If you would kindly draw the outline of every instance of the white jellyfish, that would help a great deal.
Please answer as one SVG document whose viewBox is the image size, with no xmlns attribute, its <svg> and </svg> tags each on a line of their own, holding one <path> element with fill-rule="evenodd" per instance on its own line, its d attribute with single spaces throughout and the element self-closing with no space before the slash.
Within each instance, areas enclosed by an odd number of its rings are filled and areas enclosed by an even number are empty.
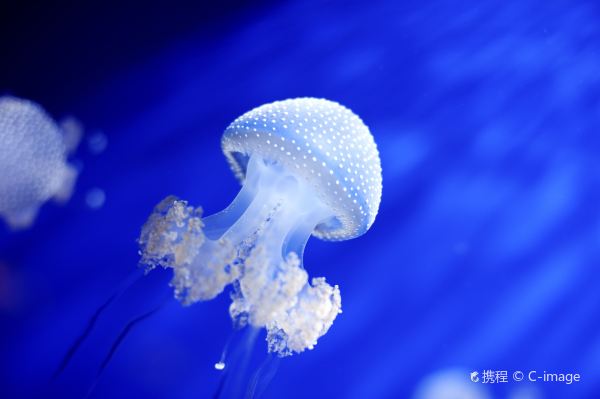
<svg viewBox="0 0 600 399">
<path fill-rule="evenodd" d="M 67 153 L 75 148 L 78 140 L 74 135 L 68 134 L 66 143 L 62 130 L 40 106 L 30 101 L 9 96 L 0 97 L 0 171 L 0 215 L 11 228 L 18 229 L 29 227 L 35 219 L 41 205 L 51 198 L 63 203 L 70 198 L 77 175 L 77 170 L 66 162 Z"/>
<path fill-rule="evenodd" d="M 379 208 L 382 186 L 381 168 L 377 147 L 369 130 L 358 116 L 340 104 L 323 99 L 297 98 L 263 105 L 239 117 L 226 129 L 222 138 L 222 148 L 234 174 L 244 186 L 226 210 L 204 218 L 201 209 L 170 196 L 158 204 L 144 226 L 139 240 L 141 260 L 150 269 L 159 266 L 173 269 L 172 285 L 176 296 L 182 303 L 189 304 L 214 298 L 230 283 L 233 288 L 230 315 L 237 325 L 249 325 L 267 329 L 268 351 L 284 356 L 314 348 L 319 337 L 326 333 L 341 310 L 340 288 L 328 284 L 323 277 L 309 279 L 302 260 L 305 245 L 311 234 L 326 241 L 346 240 L 364 234 L 373 223 Z"/>
<path fill-rule="evenodd" d="M 485 385 L 472 381 L 468 370 L 456 369 L 445 369 L 436 372 L 428 376 L 420 382 L 412 397 L 414 399 L 491 399 L 492 397 Z"/>
</svg>

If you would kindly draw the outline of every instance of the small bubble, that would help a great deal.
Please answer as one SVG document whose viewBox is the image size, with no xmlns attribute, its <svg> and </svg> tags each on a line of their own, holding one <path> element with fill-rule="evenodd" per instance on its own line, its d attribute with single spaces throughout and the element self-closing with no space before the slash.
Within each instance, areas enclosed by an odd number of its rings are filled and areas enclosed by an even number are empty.
<svg viewBox="0 0 600 399">
<path fill-rule="evenodd" d="M 91 188 L 86 194 L 86 203 L 90 209 L 97 209 L 101 208 L 104 204 L 106 197 L 105 193 L 102 189 L 98 188 Z"/>
<path fill-rule="evenodd" d="M 101 131 L 97 131 L 90 136 L 87 141 L 88 147 L 91 153 L 97 155 L 103 152 L 106 148 L 108 144 L 108 140 L 105 134 Z"/>
<path fill-rule="evenodd" d="M 223 362 L 218 362 L 217 364 L 216 362 L 214 366 L 216 370 L 223 370 L 225 367 L 225 363 Z"/>
<path fill-rule="evenodd" d="M 80 142 L 83 135 L 83 129 L 82 125 L 80 121 L 74 117 L 68 116 L 63 119 L 60 123 L 61 128 L 63 133 L 63 141 L 65 145 L 66 149 L 69 154 L 74 152 L 77 148 Z"/>
</svg>

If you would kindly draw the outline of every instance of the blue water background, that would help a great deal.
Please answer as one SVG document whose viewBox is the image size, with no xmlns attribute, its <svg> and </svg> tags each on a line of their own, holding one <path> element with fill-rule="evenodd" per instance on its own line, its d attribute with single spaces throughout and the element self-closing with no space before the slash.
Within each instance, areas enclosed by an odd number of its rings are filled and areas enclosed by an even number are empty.
<svg viewBox="0 0 600 399">
<path fill-rule="evenodd" d="M 93 155 L 82 145 L 76 159 L 82 168 L 75 195 L 66 206 L 45 205 L 36 224 L 27 232 L 0 231 L 0 260 L 5 291 L 0 312 L 0 397 L 24 397 L 38 393 L 69 345 L 79 334 L 92 313 L 138 265 L 136 238 L 153 205 L 171 193 L 213 213 L 227 205 L 239 188 L 220 151 L 220 134 L 235 117 L 262 103 L 304 95 L 334 99 L 354 110 L 369 125 L 380 150 L 385 188 L 377 221 L 366 235 L 348 242 L 332 243 L 310 240 L 304 262 L 311 276 L 323 276 L 341 287 L 344 312 L 314 350 L 283 361 L 264 398 L 408 398 L 425 376 L 446 368 L 580 372 L 581 384 L 535 384 L 542 398 L 600 398 L 600 211 L 600 5 L 593 1 L 384 1 L 360 3 L 278 2 L 247 8 L 210 34 L 204 29 L 179 35 L 140 60 L 126 65 L 81 95 L 60 101 L 91 131 L 101 129 L 109 139 L 105 153 Z M 213 367 L 231 331 L 226 294 L 216 300 L 185 309 L 172 302 L 129 334 L 98 384 L 94 398 L 210 398 L 220 377 Z M 85 193 L 96 186 L 106 191 L 106 204 L 95 212 L 85 205 Z M 506 397 L 518 384 L 492 386 L 493 397 Z M 8 82 L 1 89 L 23 95 Z M 256 350 L 265 351 L 265 342 L 257 341 Z M 134 300 L 145 300 L 143 291 Z"/>
</svg>

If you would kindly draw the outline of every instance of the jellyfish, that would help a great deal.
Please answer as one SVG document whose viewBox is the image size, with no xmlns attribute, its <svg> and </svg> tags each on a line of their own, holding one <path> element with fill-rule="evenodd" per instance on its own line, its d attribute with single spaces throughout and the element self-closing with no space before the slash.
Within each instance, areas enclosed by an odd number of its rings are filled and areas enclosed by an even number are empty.
<svg viewBox="0 0 600 399">
<path fill-rule="evenodd" d="M 328 283 L 324 277 L 309 278 L 303 259 L 304 248 L 311 235 L 326 241 L 348 240 L 364 234 L 372 225 L 378 212 L 382 188 L 381 164 L 376 144 L 368 128 L 359 117 L 346 107 L 329 100 L 313 98 L 295 98 L 263 105 L 242 115 L 227 127 L 222 137 L 222 150 L 233 173 L 242 186 L 234 200 L 223 211 L 204 217 L 201 208 L 189 205 L 187 201 L 170 196 L 158 204 L 144 225 L 139 239 L 141 262 L 149 270 L 160 267 L 173 270 L 171 283 L 175 297 L 185 305 L 213 299 L 228 286 L 232 286 L 229 313 L 236 326 L 249 326 L 266 329 L 267 351 L 281 357 L 313 349 L 318 339 L 328 331 L 341 309 L 340 287 Z M 216 368 L 224 368 L 223 363 L 217 363 Z"/>
<path fill-rule="evenodd" d="M 424 378 L 418 385 L 412 396 L 413 399 L 452 399 L 456 398 L 467 399 L 491 399 L 492 397 L 486 386 L 471 380 L 469 371 L 458 368 L 450 368 L 437 371 Z"/>
<path fill-rule="evenodd" d="M 30 101 L 9 96 L 2 96 L 0 100 L 0 168 L 3 172 L 0 178 L 0 215 L 12 229 L 21 229 L 29 227 L 34 221 L 41 206 L 50 199 L 65 203 L 71 196 L 77 175 L 77 170 L 67 162 L 67 154 L 77 146 L 78 138 L 71 134 L 75 129 L 72 122 L 67 123 L 63 131 L 40 106 Z"/>
</svg>

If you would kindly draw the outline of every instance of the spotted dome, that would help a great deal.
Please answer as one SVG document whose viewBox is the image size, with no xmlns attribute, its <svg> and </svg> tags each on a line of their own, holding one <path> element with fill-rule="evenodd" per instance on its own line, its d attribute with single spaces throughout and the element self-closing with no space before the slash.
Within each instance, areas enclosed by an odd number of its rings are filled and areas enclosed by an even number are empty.
<svg viewBox="0 0 600 399">
<path fill-rule="evenodd" d="M 338 103 L 323 99 L 309 98 L 299 98 L 274 102 L 251 110 L 235 120 L 225 131 L 222 138 L 222 149 L 236 177 L 243 183 L 249 157 L 256 153 L 266 159 L 276 161 L 310 184 L 319 198 L 334 211 L 336 217 L 318 226 L 312 234 L 324 240 L 346 240 L 363 234 L 370 228 L 377 214 L 381 197 L 382 185 L 381 166 L 377 148 L 369 129 L 356 114 Z"/>
<path fill-rule="evenodd" d="M 41 107 L 30 101 L 9 96 L 2 96 L 0 100 L 0 169 L 4 173 L 0 179 L 0 213 L 6 217 L 25 211 L 33 214 L 41 204 L 51 197 L 56 195 L 64 181 L 67 168 L 65 161 L 65 148 L 60 129 Z"/>
</svg>

